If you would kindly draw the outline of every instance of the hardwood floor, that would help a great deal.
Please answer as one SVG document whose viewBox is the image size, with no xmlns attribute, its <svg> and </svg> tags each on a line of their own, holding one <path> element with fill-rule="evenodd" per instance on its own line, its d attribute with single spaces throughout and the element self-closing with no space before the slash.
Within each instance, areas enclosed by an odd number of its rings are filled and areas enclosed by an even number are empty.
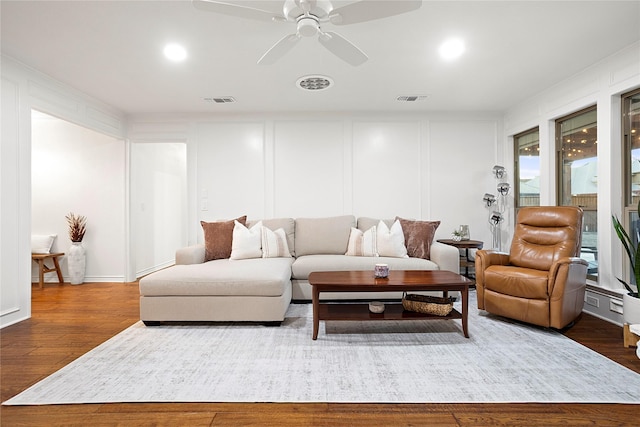
<svg viewBox="0 0 640 427">
<path fill-rule="evenodd" d="M 0 407 L 0 422 L 2 426 L 226 426 L 375 426 L 475 426 L 492 425 L 515 426 L 591 425 L 606 426 L 627 426 L 638 425 L 640 405 L 592 404 L 341 404 L 328 403 L 296 404 L 291 403 L 249 404 L 212 403 L 162 404 L 135 403 L 131 404 L 97 404 Z M 0 330 L 1 400 L 5 401 L 138 321 L 138 283 L 104 283 L 75 286 L 47 283 L 42 291 L 33 286 L 33 318 Z M 635 348 L 623 348 L 622 328 L 584 314 L 565 335 L 640 374 L 640 361 L 635 355 Z"/>
</svg>

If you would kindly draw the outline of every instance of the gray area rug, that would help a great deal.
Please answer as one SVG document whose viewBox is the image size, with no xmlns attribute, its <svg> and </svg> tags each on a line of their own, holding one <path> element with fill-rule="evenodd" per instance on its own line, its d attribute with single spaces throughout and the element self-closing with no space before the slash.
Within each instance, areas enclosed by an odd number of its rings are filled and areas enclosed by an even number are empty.
<svg viewBox="0 0 640 427">
<path fill-rule="evenodd" d="M 640 403 L 640 375 L 555 332 L 520 324 L 477 311 L 473 291 L 470 296 L 469 339 L 463 337 L 459 320 L 354 322 L 321 322 L 318 340 L 312 341 L 311 304 L 292 304 L 281 327 L 270 327 L 254 324 L 221 324 L 171 325 L 147 328 L 139 322 L 4 404 L 9 405 L 133 402 L 387 402 L 394 403 L 541 402 Z"/>
</svg>

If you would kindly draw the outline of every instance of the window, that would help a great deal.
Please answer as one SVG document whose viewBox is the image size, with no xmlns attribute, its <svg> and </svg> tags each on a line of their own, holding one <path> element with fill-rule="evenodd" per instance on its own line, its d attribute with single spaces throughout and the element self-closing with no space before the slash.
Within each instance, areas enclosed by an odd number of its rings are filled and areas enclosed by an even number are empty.
<svg viewBox="0 0 640 427">
<path fill-rule="evenodd" d="M 629 93 L 622 95 L 622 128 L 624 186 L 625 219 L 628 221 L 622 221 L 628 231 L 635 245 L 637 240 L 640 235 L 640 222 L 637 212 L 638 201 L 640 200 L 640 88 Z M 630 265 L 626 256 L 623 256 L 625 270 L 627 270 L 626 279 L 635 284 L 635 279 Z"/>
<path fill-rule="evenodd" d="M 640 199 L 640 88 L 636 91 L 623 95 L 623 147 L 625 179 L 624 180 L 625 196 L 624 200 L 627 207 L 635 210 Z"/>
<path fill-rule="evenodd" d="M 515 205 L 516 210 L 521 207 L 528 206 L 540 206 L 540 166 L 539 129 L 535 128 L 514 136 L 514 143 L 516 156 L 514 156 L 515 186 Z"/>
<path fill-rule="evenodd" d="M 589 262 L 588 279 L 597 280 L 598 266 L 597 235 L 598 158 L 597 153 L 597 111 L 595 106 L 556 120 L 556 150 L 558 194 L 558 205 L 565 206 L 580 206 L 584 211 L 581 257 Z"/>
</svg>

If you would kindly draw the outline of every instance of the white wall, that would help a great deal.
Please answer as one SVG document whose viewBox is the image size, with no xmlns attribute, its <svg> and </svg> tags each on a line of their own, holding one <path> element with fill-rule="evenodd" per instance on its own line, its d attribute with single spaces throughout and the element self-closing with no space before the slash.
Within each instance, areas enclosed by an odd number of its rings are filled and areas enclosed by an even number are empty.
<svg viewBox="0 0 640 427">
<path fill-rule="evenodd" d="M 175 250 L 187 245 L 187 195 L 186 144 L 173 142 L 151 143 L 131 143 L 131 204 L 133 252 L 136 278 L 173 264 L 175 260 Z"/>
<path fill-rule="evenodd" d="M 500 142 L 502 127 L 500 116 L 488 113 L 438 114 L 291 114 L 228 116 L 197 115 L 184 117 L 150 116 L 131 117 L 129 133 L 134 137 L 151 135 L 158 140 L 179 136 L 187 141 L 190 166 L 195 172 L 189 183 L 189 244 L 202 241 L 200 222 L 246 215 L 253 219 L 279 217 L 312 217 L 348 214 L 387 218 L 397 216 L 443 221 L 435 237 L 446 238 L 461 224 L 469 224 L 472 238 L 491 243 L 491 236 L 481 196 L 496 187 L 491 171 L 494 164 L 501 162 L 504 149 Z"/>
<path fill-rule="evenodd" d="M 598 283 L 590 283 L 597 287 L 621 293 L 622 287 L 615 277 L 623 277 L 623 259 L 622 248 L 612 228 L 611 215 L 623 216 L 622 190 L 621 95 L 640 86 L 640 41 L 578 74 L 511 108 L 505 116 L 505 140 L 512 140 L 513 135 L 536 126 L 540 126 L 541 178 L 541 204 L 555 204 L 555 176 L 554 171 L 555 151 L 555 119 L 593 105 L 597 105 L 598 145 L 598 245 L 599 276 Z M 620 315 L 610 310 L 608 301 L 603 300 L 599 307 L 586 305 L 584 310 L 619 323 L 621 319 Z M 593 298 L 601 298 L 602 294 L 593 294 Z M 510 165 L 514 161 L 510 152 Z"/>
<path fill-rule="evenodd" d="M 21 102 L 24 96 L 20 79 L 8 77 L 3 71 L 0 94 L 1 98 L 1 113 L 0 178 L 1 197 L 0 203 L 0 321 L 2 325 L 11 324 L 31 316 L 30 269 L 30 181 L 30 144 L 25 143 L 29 137 L 29 125 L 22 119 L 30 110 Z"/>
<path fill-rule="evenodd" d="M 125 145 L 123 141 L 39 112 L 32 113 L 32 147 L 31 151 L 32 165 L 31 193 L 32 197 L 32 234 L 58 234 L 53 246 L 54 251 L 68 253 L 70 243 L 65 216 L 70 212 L 87 217 L 87 230 L 83 243 L 87 254 L 85 282 L 104 282 L 123 281 L 125 270 L 125 177 Z M 60 261 L 63 275 L 68 282 L 66 254 Z M 32 266 L 32 280 L 38 281 L 38 270 L 34 262 Z M 54 282 L 58 280 L 55 274 L 47 274 L 44 281 Z"/>
</svg>

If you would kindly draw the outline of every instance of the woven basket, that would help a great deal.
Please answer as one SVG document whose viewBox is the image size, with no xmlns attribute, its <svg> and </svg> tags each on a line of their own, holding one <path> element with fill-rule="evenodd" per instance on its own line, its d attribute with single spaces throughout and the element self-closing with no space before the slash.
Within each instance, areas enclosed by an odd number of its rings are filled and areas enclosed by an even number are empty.
<svg viewBox="0 0 640 427">
<path fill-rule="evenodd" d="M 411 294 L 404 294 L 402 300 L 403 307 L 405 310 L 417 312 L 425 314 L 429 314 L 441 316 L 447 316 L 453 309 L 453 303 L 456 299 L 453 297 L 446 298 L 430 296 Z"/>
</svg>

